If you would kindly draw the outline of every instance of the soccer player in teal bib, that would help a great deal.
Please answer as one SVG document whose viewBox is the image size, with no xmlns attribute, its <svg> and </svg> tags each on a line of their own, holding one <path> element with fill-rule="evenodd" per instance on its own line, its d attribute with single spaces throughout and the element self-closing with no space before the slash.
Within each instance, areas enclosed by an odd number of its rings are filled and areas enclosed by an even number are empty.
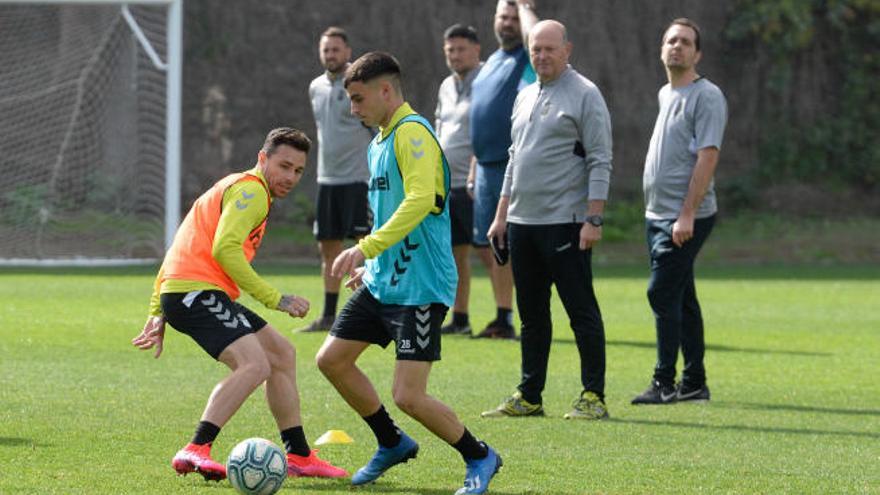
<svg viewBox="0 0 880 495">
<path fill-rule="evenodd" d="M 368 157 L 370 171 L 369 200 L 374 215 L 373 232 L 335 258 L 332 269 L 333 276 L 350 275 L 346 286 L 356 290 L 339 315 L 316 358 L 318 367 L 352 408 L 364 419 L 375 435 L 379 446 L 371 460 L 351 477 L 353 486 L 373 482 L 392 466 L 416 457 L 420 445 L 395 425 L 366 375 L 355 365 L 359 356 L 371 343 L 384 347 L 394 340 L 397 352 L 392 393 L 396 406 L 460 452 L 466 464 L 465 482 L 456 494 L 482 494 L 503 462 L 492 448 L 474 438 L 449 407 L 426 393 L 432 363 L 440 359 L 440 328 L 449 307 L 453 304 L 457 280 L 450 239 L 450 224 L 447 200 L 450 178 L 448 165 L 430 124 L 404 101 L 401 89 L 400 66 L 392 55 L 373 51 L 359 58 L 346 71 L 344 84 L 351 100 L 351 110 L 366 125 L 381 129 L 369 146 Z"/>
</svg>

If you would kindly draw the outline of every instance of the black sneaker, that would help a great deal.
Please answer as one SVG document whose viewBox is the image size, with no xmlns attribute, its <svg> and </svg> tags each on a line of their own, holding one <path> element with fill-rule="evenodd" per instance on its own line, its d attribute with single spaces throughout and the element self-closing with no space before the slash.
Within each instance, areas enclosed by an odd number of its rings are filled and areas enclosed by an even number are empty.
<svg viewBox="0 0 880 495">
<path fill-rule="evenodd" d="M 650 385 L 644 392 L 632 399 L 631 404 L 635 405 L 646 404 L 670 404 L 676 402 L 678 392 L 674 386 L 670 385 L 664 385 L 653 379 Z"/>
<path fill-rule="evenodd" d="M 441 334 L 446 335 L 452 334 L 471 335 L 472 331 L 470 325 L 458 325 L 451 323 L 441 327 Z"/>
<path fill-rule="evenodd" d="M 478 334 L 473 337 L 476 338 L 501 339 L 515 340 L 517 337 L 513 326 L 504 323 L 497 320 L 493 320 Z"/>
<path fill-rule="evenodd" d="M 687 401 L 706 402 L 710 400 L 710 393 L 709 388 L 705 384 L 695 387 L 682 382 L 678 385 L 676 395 L 676 400 L 682 402 Z"/>
</svg>

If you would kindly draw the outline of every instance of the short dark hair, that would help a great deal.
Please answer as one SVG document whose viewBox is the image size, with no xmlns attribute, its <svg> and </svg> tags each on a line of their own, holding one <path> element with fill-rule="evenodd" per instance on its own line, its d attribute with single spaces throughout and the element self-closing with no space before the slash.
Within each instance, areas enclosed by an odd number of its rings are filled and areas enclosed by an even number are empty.
<svg viewBox="0 0 880 495">
<path fill-rule="evenodd" d="M 311 145 L 311 140 L 307 137 L 305 133 L 296 129 L 288 127 L 281 127 L 273 129 L 269 132 L 264 142 L 262 149 L 267 155 L 272 155 L 279 146 L 286 145 L 290 146 L 305 153 L 309 152 Z"/>
<path fill-rule="evenodd" d="M 345 30 L 339 27 L 331 26 L 326 29 L 321 35 L 321 37 L 339 37 L 347 46 L 349 43 L 348 36 Z"/>
<path fill-rule="evenodd" d="M 695 33 L 695 47 L 696 51 L 700 51 L 700 39 L 701 35 L 699 26 L 695 22 L 690 19 L 685 17 L 680 17 L 682 18 L 677 18 L 671 21 L 664 30 L 661 39 L 665 42 L 666 33 L 672 26 L 676 25 L 680 25 L 688 27 L 692 29 Z"/>
<path fill-rule="evenodd" d="M 391 76 L 393 82 L 398 90 L 400 89 L 401 70 L 400 65 L 396 58 L 390 54 L 385 52 L 375 51 L 364 54 L 356 60 L 346 69 L 344 79 L 344 87 L 348 87 L 351 82 L 360 82 L 365 83 L 382 76 Z"/>
<path fill-rule="evenodd" d="M 463 38 L 478 44 L 479 42 L 476 30 L 471 26 L 467 26 L 457 23 L 444 30 L 444 40 L 448 40 L 452 38 Z"/>
</svg>

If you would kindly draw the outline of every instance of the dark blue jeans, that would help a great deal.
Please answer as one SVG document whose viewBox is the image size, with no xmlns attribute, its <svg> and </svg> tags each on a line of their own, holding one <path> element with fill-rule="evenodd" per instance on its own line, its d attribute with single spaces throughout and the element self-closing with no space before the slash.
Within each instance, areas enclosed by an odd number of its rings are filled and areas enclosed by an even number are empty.
<svg viewBox="0 0 880 495">
<path fill-rule="evenodd" d="M 518 389 L 527 401 L 534 404 L 542 404 L 542 392 L 545 386 L 552 336 L 552 326 L 550 306 L 551 284 L 555 286 L 569 319 L 580 358 L 580 377 L 584 390 L 591 391 L 604 398 L 605 375 L 605 338 L 602 318 L 592 285 L 591 250 L 581 251 L 578 246 L 581 224 L 533 225 L 508 224 L 508 237 L 518 309 L 522 323 L 521 336 L 521 380 Z"/>
<path fill-rule="evenodd" d="M 651 261 L 651 274 L 647 294 L 655 319 L 657 346 L 657 361 L 654 372 L 654 379 L 662 384 L 670 386 L 674 384 L 679 347 L 685 360 L 681 380 L 689 385 L 698 386 L 705 384 L 706 376 L 703 360 L 705 352 L 704 329 L 700 306 L 696 294 L 694 275 L 694 262 L 704 242 L 708 237 L 714 225 L 715 215 L 707 218 L 695 220 L 693 237 L 679 248 L 672 243 L 672 227 L 675 220 L 646 220 L 646 237 Z"/>
</svg>

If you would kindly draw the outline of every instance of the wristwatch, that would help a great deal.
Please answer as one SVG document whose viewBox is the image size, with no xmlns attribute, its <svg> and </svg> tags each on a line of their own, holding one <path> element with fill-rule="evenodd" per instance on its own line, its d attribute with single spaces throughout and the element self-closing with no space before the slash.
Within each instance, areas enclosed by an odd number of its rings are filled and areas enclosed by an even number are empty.
<svg viewBox="0 0 880 495">
<path fill-rule="evenodd" d="M 596 227 L 601 227 L 603 224 L 603 217 L 600 215 L 588 215 L 586 218 L 586 222 Z"/>
<path fill-rule="evenodd" d="M 470 181 L 466 183 L 466 189 L 470 190 L 474 190 L 475 188 L 475 183 Z"/>
</svg>

